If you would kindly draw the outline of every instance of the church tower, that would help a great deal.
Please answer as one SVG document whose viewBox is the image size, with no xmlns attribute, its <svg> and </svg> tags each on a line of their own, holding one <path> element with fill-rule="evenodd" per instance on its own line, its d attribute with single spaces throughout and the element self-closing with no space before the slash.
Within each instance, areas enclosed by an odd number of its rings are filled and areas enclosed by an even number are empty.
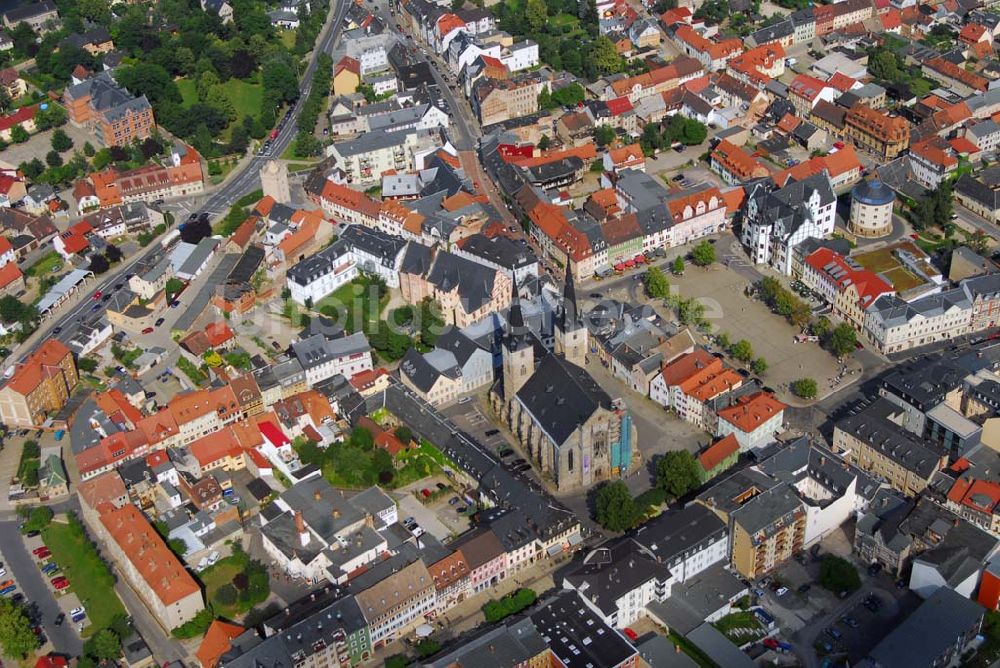
<svg viewBox="0 0 1000 668">
<path fill-rule="evenodd" d="M 555 329 L 555 353 L 564 355 L 567 361 L 580 367 L 585 366 L 588 343 L 588 331 L 578 311 L 572 272 L 568 263 L 564 285 L 563 300 L 556 316 Z"/>
<path fill-rule="evenodd" d="M 508 319 L 508 328 L 504 338 L 502 354 L 503 362 L 503 383 L 504 399 L 509 403 L 534 372 L 534 350 L 528 328 L 525 323 L 522 311 L 515 278 L 512 282 L 512 299 Z"/>
</svg>

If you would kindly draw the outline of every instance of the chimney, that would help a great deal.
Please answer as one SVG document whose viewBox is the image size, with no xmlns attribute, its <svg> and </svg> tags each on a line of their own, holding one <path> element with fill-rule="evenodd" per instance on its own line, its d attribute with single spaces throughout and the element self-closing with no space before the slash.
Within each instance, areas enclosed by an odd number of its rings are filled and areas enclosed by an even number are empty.
<svg viewBox="0 0 1000 668">
<path fill-rule="evenodd" d="M 333 509 L 332 514 L 333 518 L 340 518 L 341 514 L 341 512 L 337 509 Z"/>
<path fill-rule="evenodd" d="M 307 546 L 311 539 L 311 535 L 306 529 L 303 517 L 301 511 L 296 511 L 295 518 L 295 524 L 296 530 L 299 536 L 301 546 L 303 547 Z"/>
<path fill-rule="evenodd" d="M 314 498 L 316 501 L 320 501 L 322 498 L 322 497 L 321 493 L 317 490 L 318 491 L 314 492 Z"/>
</svg>

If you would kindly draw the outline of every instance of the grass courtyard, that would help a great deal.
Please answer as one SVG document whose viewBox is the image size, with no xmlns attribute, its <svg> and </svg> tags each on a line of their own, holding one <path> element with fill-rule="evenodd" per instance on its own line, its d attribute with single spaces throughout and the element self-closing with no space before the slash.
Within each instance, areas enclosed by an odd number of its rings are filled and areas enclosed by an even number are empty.
<svg viewBox="0 0 1000 668">
<path fill-rule="evenodd" d="M 872 271 L 882 274 L 891 282 L 898 292 L 902 292 L 921 285 L 924 281 L 904 267 L 900 261 L 893 254 L 893 246 L 859 254 L 852 256 L 860 265 Z"/>
<path fill-rule="evenodd" d="M 91 624 L 84 630 L 84 635 L 108 627 L 116 616 L 127 614 L 114 589 L 114 579 L 108 567 L 87 537 L 79 520 L 74 517 L 64 522 L 55 520 L 42 530 L 42 539 L 52 552 L 52 559 L 62 570 L 71 583 L 71 587 L 86 608 Z"/>
<path fill-rule="evenodd" d="M 266 600 L 269 595 L 269 577 L 263 564 L 251 559 L 241 548 L 235 547 L 233 554 L 220 560 L 197 575 L 205 588 L 206 598 L 216 616 L 233 619 L 248 612 L 253 606 Z"/>
</svg>

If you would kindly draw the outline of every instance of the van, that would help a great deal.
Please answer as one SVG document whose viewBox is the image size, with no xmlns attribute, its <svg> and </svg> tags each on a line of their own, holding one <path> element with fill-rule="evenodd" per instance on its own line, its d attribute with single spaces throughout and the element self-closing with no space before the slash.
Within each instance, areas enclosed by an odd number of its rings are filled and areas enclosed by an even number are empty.
<svg viewBox="0 0 1000 668">
<path fill-rule="evenodd" d="M 220 557 L 219 551 L 213 551 L 208 557 L 208 564 L 213 565 L 217 562 Z"/>
<path fill-rule="evenodd" d="M 202 557 L 196 566 L 196 570 L 199 572 L 204 570 L 208 565 L 208 557 Z"/>
</svg>

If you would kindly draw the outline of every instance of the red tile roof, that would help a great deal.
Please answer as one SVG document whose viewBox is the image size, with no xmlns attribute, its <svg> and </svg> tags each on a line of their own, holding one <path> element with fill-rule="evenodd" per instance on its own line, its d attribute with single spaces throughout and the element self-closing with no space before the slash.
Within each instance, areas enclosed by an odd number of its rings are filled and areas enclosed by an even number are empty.
<svg viewBox="0 0 1000 668">
<path fill-rule="evenodd" d="M 246 630 L 242 627 L 216 618 L 210 625 L 198 649 L 195 654 L 201 664 L 202 668 L 215 668 L 219 660 L 231 647 L 231 641 L 240 635 Z"/>
<path fill-rule="evenodd" d="M 739 443 L 734 433 L 730 433 L 721 439 L 712 444 L 698 455 L 697 459 L 703 470 L 707 472 L 711 471 L 726 459 L 731 456 L 739 450 Z"/>
<path fill-rule="evenodd" d="M 858 291 L 858 299 L 862 308 L 866 308 L 881 296 L 892 294 L 896 291 L 893 286 L 873 271 L 857 266 L 838 253 L 828 248 L 819 248 L 808 256 L 805 261 L 814 270 L 836 286 L 837 292 L 842 292 L 852 286 Z"/>
<path fill-rule="evenodd" d="M 752 395 L 740 397 L 735 405 L 718 411 L 719 418 L 728 422 L 744 433 L 751 433 L 788 407 L 778 400 L 769 392 L 762 391 Z"/>
<path fill-rule="evenodd" d="M 19 279 L 23 278 L 23 274 L 15 262 L 8 262 L 0 268 L 0 288 L 5 288 Z"/>
<path fill-rule="evenodd" d="M 0 117 L 0 132 L 8 130 L 29 120 L 33 119 L 38 110 L 38 104 L 25 107 L 21 107 L 13 113 L 7 116 Z"/>
<path fill-rule="evenodd" d="M 129 503 L 119 509 L 105 503 L 99 510 L 101 522 L 143 580 L 164 606 L 169 606 L 191 595 L 200 595 L 200 588 L 157 532 L 149 523 L 138 508 Z"/>
</svg>

